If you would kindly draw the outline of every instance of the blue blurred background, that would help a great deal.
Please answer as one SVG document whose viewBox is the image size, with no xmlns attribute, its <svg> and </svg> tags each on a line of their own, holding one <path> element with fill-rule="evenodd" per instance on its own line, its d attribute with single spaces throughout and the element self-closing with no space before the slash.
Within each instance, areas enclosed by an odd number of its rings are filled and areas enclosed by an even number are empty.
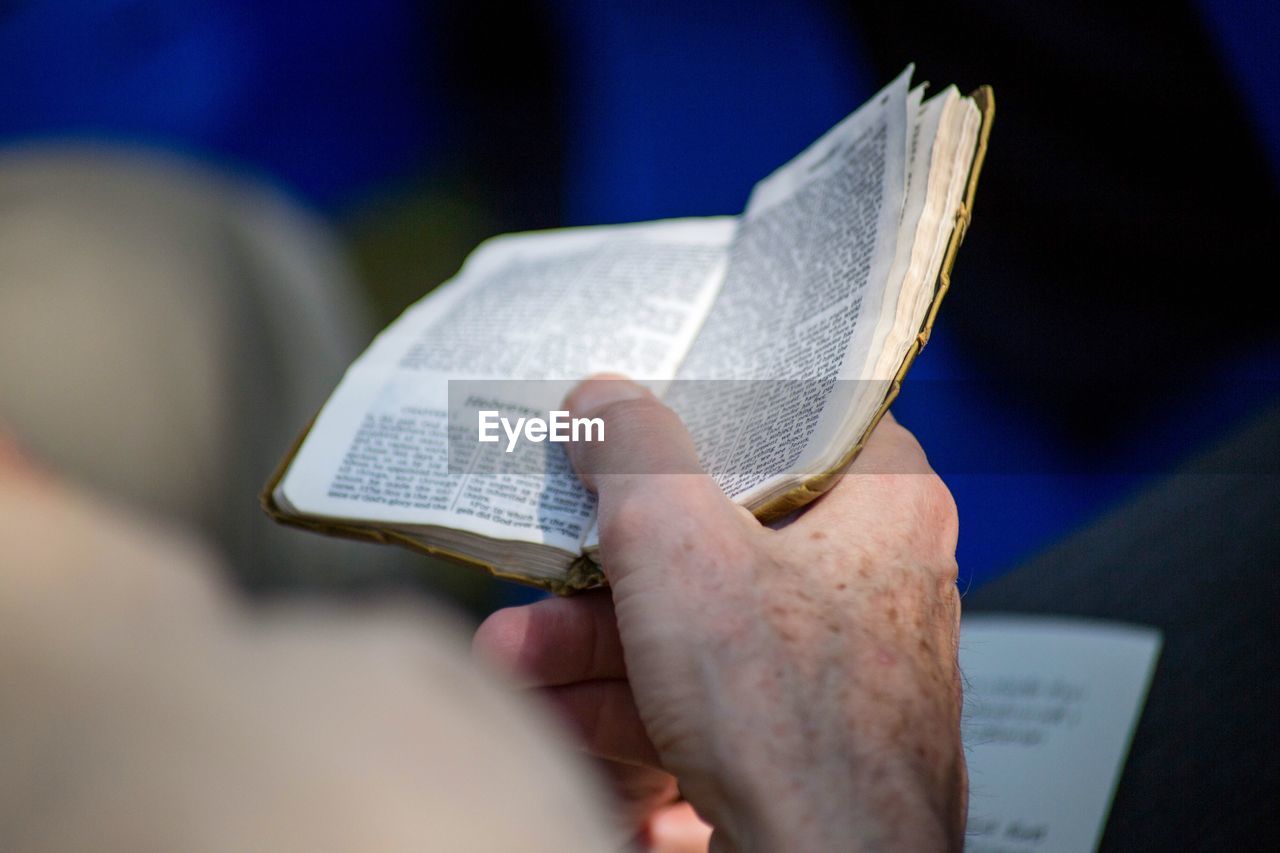
<svg viewBox="0 0 1280 853">
<path fill-rule="evenodd" d="M 343 233 L 384 320 L 451 273 L 476 241 L 496 231 L 740 211 L 751 185 L 851 110 L 911 59 L 922 79 L 996 87 L 999 112 L 972 232 L 959 258 L 949 303 L 894 412 L 917 434 L 955 493 L 961 515 L 960 562 L 964 583 L 980 584 L 1068 532 L 1222 434 L 1277 396 L 1280 348 L 1265 304 L 1272 281 L 1280 156 L 1280 6 L 1261 0 L 1211 0 L 1169 5 L 1158 15 L 1109 3 L 973 4 L 960 11 L 946 4 L 699 2 L 424 3 L 392 0 L 306 5 L 267 0 L 92 0 L 49 2 L 0 3 L 0 145 L 17 146 L 74 138 L 174 151 L 265 179 L 329 218 Z"/>
</svg>

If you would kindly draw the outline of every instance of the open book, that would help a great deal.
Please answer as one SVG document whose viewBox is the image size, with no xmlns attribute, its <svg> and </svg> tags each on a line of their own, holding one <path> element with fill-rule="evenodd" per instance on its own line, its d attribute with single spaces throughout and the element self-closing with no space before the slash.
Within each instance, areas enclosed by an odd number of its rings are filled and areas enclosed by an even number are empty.
<svg viewBox="0 0 1280 853">
<path fill-rule="evenodd" d="M 479 440 L 485 411 L 551 412 L 576 380 L 603 371 L 643 380 L 684 419 L 705 466 L 729 496 L 766 520 L 784 515 L 822 494 L 851 461 L 897 392 L 906 368 L 927 339 L 970 213 L 994 107 L 989 87 L 963 97 L 951 86 L 927 99 L 907 71 L 790 162 L 757 184 L 742 215 L 570 229 L 496 237 L 477 247 L 454 278 L 408 309 L 360 357 L 265 487 L 263 505 L 276 520 L 329 533 L 395 543 L 477 565 L 496 574 L 564 593 L 604 581 L 595 559 L 594 497 L 576 480 L 560 443 L 526 445 L 519 454 Z"/>
</svg>

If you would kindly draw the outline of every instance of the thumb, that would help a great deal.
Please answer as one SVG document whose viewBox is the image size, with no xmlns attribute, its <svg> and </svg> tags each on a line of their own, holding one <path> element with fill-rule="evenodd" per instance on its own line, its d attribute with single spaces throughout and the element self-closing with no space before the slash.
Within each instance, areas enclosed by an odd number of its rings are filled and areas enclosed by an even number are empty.
<svg viewBox="0 0 1280 853">
<path fill-rule="evenodd" d="M 692 439 L 677 415 L 643 387 L 619 376 L 602 375 L 579 384 L 565 401 L 573 417 L 599 418 L 603 423 L 603 434 L 593 441 L 578 441 L 569 445 L 569 456 L 581 480 L 599 496 L 598 517 L 603 568 L 611 583 L 636 570 L 676 571 L 689 561 L 689 553 L 703 543 L 721 540 L 727 535 L 740 536 L 745 525 L 759 525 L 738 510 L 700 466 Z"/>
</svg>

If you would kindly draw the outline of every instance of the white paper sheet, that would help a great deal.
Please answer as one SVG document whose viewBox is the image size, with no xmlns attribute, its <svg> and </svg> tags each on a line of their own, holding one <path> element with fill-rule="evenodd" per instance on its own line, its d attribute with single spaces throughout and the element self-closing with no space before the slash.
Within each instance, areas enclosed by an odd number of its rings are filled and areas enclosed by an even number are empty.
<svg viewBox="0 0 1280 853">
<path fill-rule="evenodd" d="M 971 784 L 966 849 L 969 853 L 1083 853 L 1097 847 L 1161 646 L 1160 632 L 1150 628 L 1078 619 L 985 615 L 965 618 L 961 633 L 960 662 L 966 680 L 963 732 Z"/>
</svg>

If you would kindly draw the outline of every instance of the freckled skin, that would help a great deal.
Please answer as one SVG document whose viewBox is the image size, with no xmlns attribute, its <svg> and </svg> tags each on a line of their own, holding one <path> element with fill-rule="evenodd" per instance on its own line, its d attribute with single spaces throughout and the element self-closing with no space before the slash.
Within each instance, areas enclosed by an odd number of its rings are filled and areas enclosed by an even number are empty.
<svg viewBox="0 0 1280 853">
<path fill-rule="evenodd" d="M 959 603 L 954 593 L 954 559 L 948 551 L 947 530 L 917 530 L 914 520 L 931 514 L 913 507 L 898 533 L 885 529 L 869 546 L 855 547 L 843 529 L 811 530 L 799 536 L 788 530 L 765 532 L 765 554 L 748 555 L 753 599 L 766 602 L 755 625 L 715 648 L 731 693 L 741 672 L 744 696 L 767 699 L 770 739 L 762 740 L 727 716 L 715 731 L 726 762 L 751 768 L 739 778 L 760 778 L 760 768 L 785 766 L 801 755 L 803 768 L 783 787 L 821 802 L 814 789 L 842 776 L 848 802 L 862 802 L 882 818 L 896 815 L 902 823 L 887 830 L 884 841 L 926 812 L 937 816 L 938 849 L 959 840 L 963 814 L 963 758 L 959 744 L 959 685 L 954 636 Z M 721 608 L 750 607 L 731 583 L 720 589 L 731 600 L 686 616 L 714 635 Z M 876 779 L 847 787 L 850 762 L 863 763 Z M 792 817 L 819 822 L 822 812 L 809 802 Z M 692 734 L 667 740 L 677 752 L 690 749 Z M 876 523 L 869 506 L 857 508 L 867 523 Z M 744 795 L 752 803 L 770 796 L 762 791 Z M 767 667 L 768 677 L 755 679 L 749 674 Z M 878 487 L 901 488 L 901 482 L 879 482 Z M 920 560 L 921 552 L 937 557 L 934 562 Z"/>
<path fill-rule="evenodd" d="M 613 437 L 612 411 L 626 414 L 625 443 L 571 449 L 571 457 L 584 482 L 598 491 L 602 561 L 611 586 L 606 604 L 626 667 L 585 648 L 596 678 L 622 678 L 648 752 L 600 751 L 605 757 L 660 766 L 675 777 L 684 796 L 714 828 L 712 850 L 944 850 L 962 847 L 967 789 L 959 731 L 961 688 L 956 658 L 959 612 L 954 553 L 957 533 L 954 503 L 912 437 L 888 418 L 875 431 L 855 465 L 829 492 L 782 529 L 765 528 L 727 500 L 705 475 L 593 476 L 593 471 L 638 471 L 637 458 L 652 458 L 661 471 L 696 469 L 696 452 L 674 415 L 652 399 L 630 398 L 622 410 L 569 398 L 575 416 L 603 416 Z M 618 737 L 594 727 L 600 716 L 584 715 L 580 726 L 589 749 Z M 548 662 L 575 653 L 571 643 L 545 641 Z M 563 689 L 563 680 L 547 681 L 548 691 Z"/>
</svg>

